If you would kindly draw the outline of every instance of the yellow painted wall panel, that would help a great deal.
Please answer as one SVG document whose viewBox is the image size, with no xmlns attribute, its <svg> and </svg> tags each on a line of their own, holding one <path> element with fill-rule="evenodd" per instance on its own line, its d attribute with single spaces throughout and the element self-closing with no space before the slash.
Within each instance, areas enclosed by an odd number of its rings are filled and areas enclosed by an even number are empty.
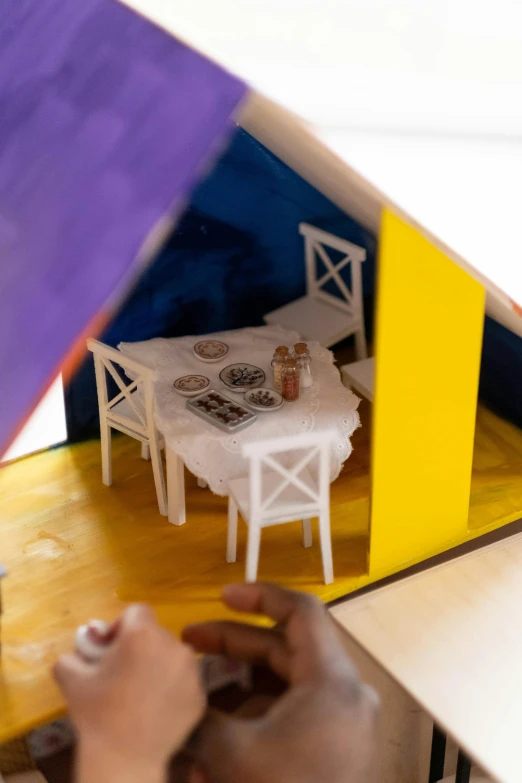
<svg viewBox="0 0 522 783">
<path fill-rule="evenodd" d="M 390 211 L 384 210 L 380 240 L 376 335 L 376 380 L 372 445 L 372 480 L 370 573 L 376 576 L 389 570 L 429 556 L 464 535 L 467 529 L 479 373 L 484 320 L 485 289 L 414 229 Z"/>
</svg>

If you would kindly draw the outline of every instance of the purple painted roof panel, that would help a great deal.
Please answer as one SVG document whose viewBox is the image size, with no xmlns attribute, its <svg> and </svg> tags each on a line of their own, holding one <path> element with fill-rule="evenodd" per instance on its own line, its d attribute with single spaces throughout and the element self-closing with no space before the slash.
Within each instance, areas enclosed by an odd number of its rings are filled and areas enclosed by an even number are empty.
<svg viewBox="0 0 522 783">
<path fill-rule="evenodd" d="M 245 94 L 246 85 L 115 0 L 2 0 L 0 19 L 0 455 L 20 420 L 27 414 L 78 335 L 128 281 L 136 256 L 146 237 L 162 216 L 173 214 L 197 180 L 198 173 L 232 125 L 231 116 Z"/>
</svg>

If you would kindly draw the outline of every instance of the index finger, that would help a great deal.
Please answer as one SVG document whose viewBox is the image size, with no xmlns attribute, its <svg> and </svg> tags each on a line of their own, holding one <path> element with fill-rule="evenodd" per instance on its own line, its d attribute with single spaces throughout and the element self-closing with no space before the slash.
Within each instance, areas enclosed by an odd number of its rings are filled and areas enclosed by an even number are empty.
<svg viewBox="0 0 522 783">
<path fill-rule="evenodd" d="M 149 656 L 158 643 L 158 639 L 167 634 L 174 644 L 177 641 L 160 626 L 153 610 L 147 604 L 130 604 L 124 611 L 120 617 L 116 628 L 116 632 L 103 657 L 103 665 L 107 667 L 120 666 L 123 659 L 131 661 Z"/>
<path fill-rule="evenodd" d="M 292 680 L 296 682 L 308 679 L 311 675 L 324 674 L 325 666 L 334 662 L 338 664 L 341 659 L 348 662 L 331 619 L 318 599 L 308 594 L 295 592 L 271 584 L 261 583 L 244 583 L 226 586 L 223 591 L 223 597 L 228 606 L 239 611 L 266 615 L 278 623 L 284 635 L 290 653 L 295 659 L 292 667 Z"/>
</svg>

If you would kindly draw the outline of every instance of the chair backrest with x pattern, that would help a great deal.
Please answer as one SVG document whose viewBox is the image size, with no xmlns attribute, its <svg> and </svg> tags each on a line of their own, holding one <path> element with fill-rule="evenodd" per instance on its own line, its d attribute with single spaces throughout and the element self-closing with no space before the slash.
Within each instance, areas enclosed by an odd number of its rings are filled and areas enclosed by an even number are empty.
<svg viewBox="0 0 522 783">
<path fill-rule="evenodd" d="M 367 258 L 365 249 L 345 240 L 306 223 L 300 223 L 299 232 L 305 237 L 305 252 L 307 283 L 307 291 L 309 295 L 323 300 L 355 316 L 362 315 L 362 290 L 361 263 Z M 351 263 L 351 286 L 349 287 L 341 274 L 342 270 Z M 334 262 L 327 252 L 327 247 L 345 254 L 342 259 Z M 340 295 L 335 296 L 324 290 L 324 286 L 330 281 L 334 283 Z M 317 268 L 317 256 L 321 259 L 326 270 L 319 278 Z"/>
<path fill-rule="evenodd" d="M 100 414 L 100 418 L 112 420 L 131 431 L 147 436 L 153 424 L 153 385 L 155 377 L 155 371 L 125 356 L 119 351 L 92 338 L 87 341 L 88 348 L 93 354 L 94 358 Z M 135 418 L 131 418 L 114 409 L 122 400 L 126 400 Z M 107 373 L 112 377 L 118 389 L 116 395 L 110 398 L 107 383 Z M 128 372 L 135 379 L 127 383 L 115 367 L 118 366 Z M 138 396 L 133 394 L 141 387 L 143 404 Z"/>
<path fill-rule="evenodd" d="M 262 525 L 282 516 L 282 509 L 278 501 L 287 488 L 292 487 L 295 491 L 295 502 L 291 508 L 285 502 L 284 513 L 304 518 L 317 514 L 328 507 L 329 501 L 330 469 L 330 453 L 331 445 L 336 436 L 333 431 L 323 431 L 248 443 L 243 448 L 243 455 L 250 459 L 250 517 L 258 519 Z M 278 475 L 281 479 L 275 486 L 264 481 L 267 472 Z M 304 480 L 301 474 L 305 468 L 312 479 L 312 484 Z"/>
</svg>

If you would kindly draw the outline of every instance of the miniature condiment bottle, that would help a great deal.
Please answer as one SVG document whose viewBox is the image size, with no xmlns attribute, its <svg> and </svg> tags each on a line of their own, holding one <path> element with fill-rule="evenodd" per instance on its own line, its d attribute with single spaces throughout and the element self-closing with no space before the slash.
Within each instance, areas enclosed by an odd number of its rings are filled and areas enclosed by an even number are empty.
<svg viewBox="0 0 522 783">
<path fill-rule="evenodd" d="M 306 343 L 301 342 L 294 345 L 294 349 L 300 373 L 300 389 L 306 389 L 311 387 L 313 383 L 313 379 L 311 371 L 311 356 Z"/>
<path fill-rule="evenodd" d="M 300 382 L 300 371 L 297 360 L 293 357 L 287 356 L 282 369 L 282 387 L 281 391 L 283 398 L 287 401 L 294 401 L 299 398 Z"/>
<path fill-rule="evenodd" d="M 87 624 L 83 625 L 78 628 L 76 633 L 75 644 L 76 651 L 86 660 L 93 663 L 100 661 L 113 639 L 114 633 L 114 627 L 100 620 L 92 620 Z"/>
<path fill-rule="evenodd" d="M 289 353 L 289 350 L 287 346 L 278 346 L 275 350 L 271 365 L 273 369 L 273 388 L 280 392 L 282 388 L 282 371 L 285 360 Z"/>
</svg>

